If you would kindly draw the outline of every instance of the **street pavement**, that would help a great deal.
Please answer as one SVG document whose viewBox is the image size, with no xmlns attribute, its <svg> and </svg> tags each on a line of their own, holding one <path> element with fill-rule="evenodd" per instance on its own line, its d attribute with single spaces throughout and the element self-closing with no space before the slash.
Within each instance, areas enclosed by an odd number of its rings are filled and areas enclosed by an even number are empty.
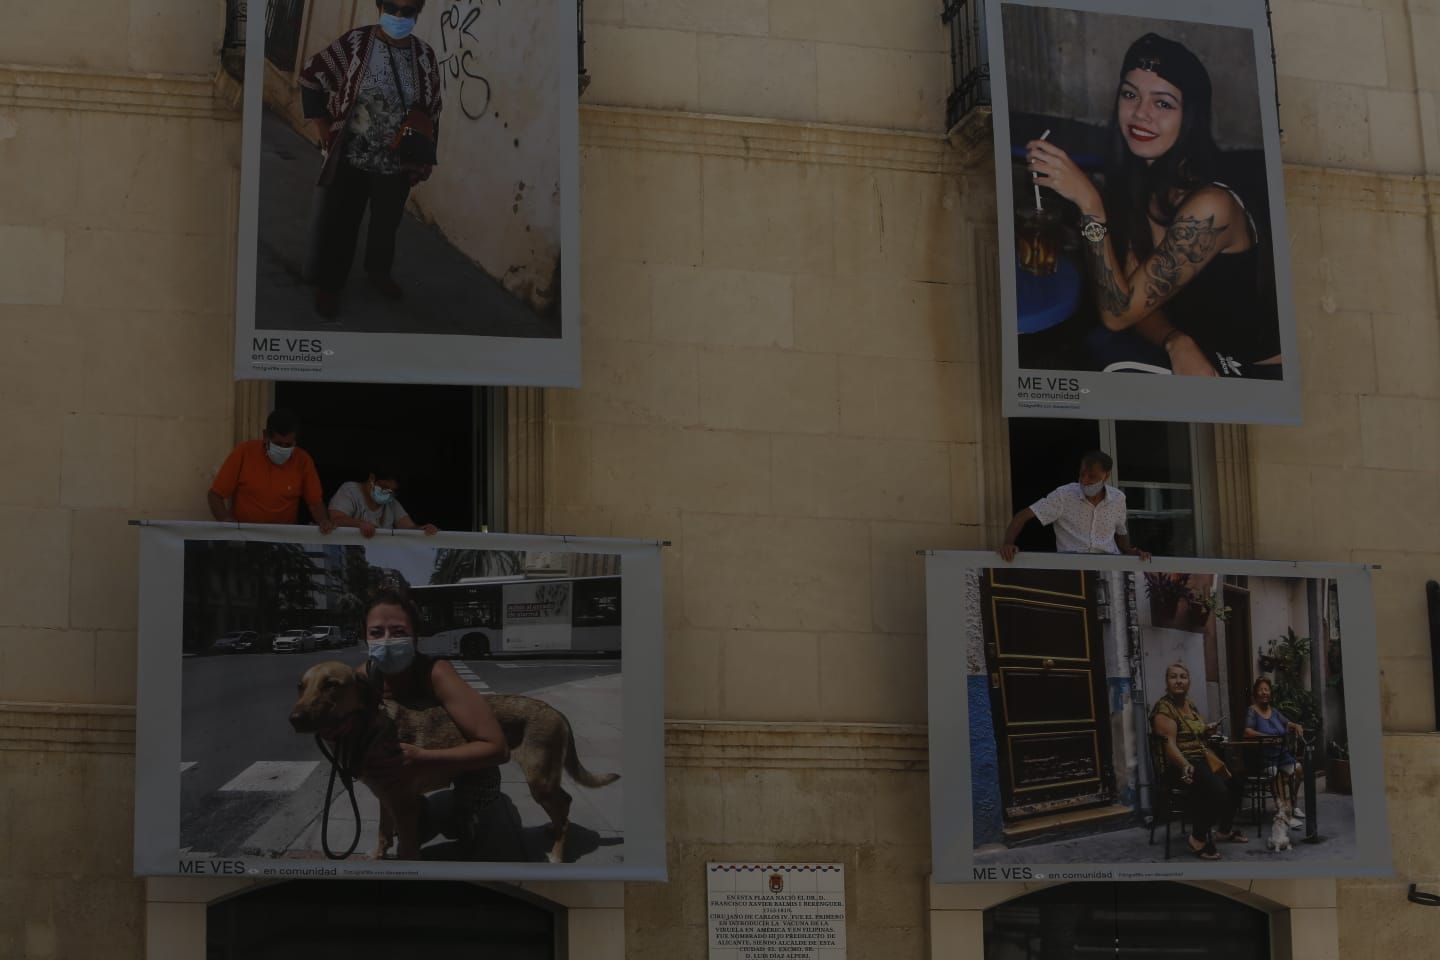
<svg viewBox="0 0 1440 960">
<path fill-rule="evenodd" d="M 363 654 L 355 648 L 307 653 L 188 657 L 183 660 L 181 846 L 189 856 L 322 857 L 321 826 L 329 767 L 310 736 L 295 734 L 288 721 L 300 675 L 313 663 L 334 659 L 357 664 Z M 618 660 L 458 661 L 451 664 L 480 693 L 510 693 L 531 695 L 561 710 L 572 723 L 579 759 L 592 773 L 623 773 L 622 678 Z M 573 799 L 566 861 L 598 865 L 624 862 L 623 779 L 600 789 L 584 788 L 566 777 L 562 783 Z M 516 763 L 501 767 L 502 792 L 515 807 L 522 825 L 526 860 L 542 861 L 551 844 L 547 816 L 532 797 Z M 343 852 L 355 832 L 351 805 L 337 779 L 328 826 L 329 848 Z M 375 844 L 379 805 L 368 789 L 357 783 L 355 793 L 362 823 L 357 855 L 368 855 Z M 453 859 L 454 845 L 440 836 L 425 847 L 425 858 Z"/>
<path fill-rule="evenodd" d="M 1001 845 L 989 845 L 976 849 L 974 859 L 975 864 L 1059 864 L 1063 863 L 1114 864 L 1164 862 L 1164 826 L 1159 824 L 1155 831 L 1155 843 L 1150 845 L 1148 828 L 1137 826 L 1095 834 L 1007 848 Z M 1304 842 L 1305 828 L 1290 830 L 1291 850 L 1274 853 L 1266 850 L 1265 841 L 1269 834 L 1271 817 L 1266 816 L 1261 835 L 1257 838 L 1255 821 L 1246 814 L 1237 820 L 1236 826 L 1246 831 L 1247 844 L 1220 843 L 1216 845 L 1224 861 L 1254 863 L 1322 861 L 1331 862 L 1351 860 L 1356 854 L 1353 800 L 1351 796 L 1321 792 L 1317 794 L 1319 843 Z M 1188 854 L 1178 818 L 1171 825 L 1170 862 L 1203 863 Z"/>
<path fill-rule="evenodd" d="M 313 288 L 307 284 L 312 212 L 317 200 L 316 182 L 322 158 L 318 149 L 268 109 L 262 113 L 256 305 L 255 329 L 559 338 L 559 315 L 541 316 L 449 243 L 437 227 L 421 222 L 408 209 L 398 229 L 393 277 L 404 287 L 404 299 L 395 302 L 381 297 L 364 278 L 363 257 L 366 224 L 361 224 L 351 276 L 344 290 L 339 317 L 327 320 L 313 311 Z"/>
</svg>

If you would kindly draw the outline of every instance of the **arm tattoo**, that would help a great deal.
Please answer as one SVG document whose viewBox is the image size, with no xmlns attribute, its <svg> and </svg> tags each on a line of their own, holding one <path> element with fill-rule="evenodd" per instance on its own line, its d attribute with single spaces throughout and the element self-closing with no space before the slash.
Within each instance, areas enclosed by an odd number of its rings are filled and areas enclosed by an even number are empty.
<svg viewBox="0 0 1440 960">
<path fill-rule="evenodd" d="M 1180 217 L 1175 220 L 1146 266 L 1146 289 L 1145 308 L 1151 308 L 1173 295 L 1182 284 L 1182 272 L 1204 262 L 1215 252 L 1221 234 L 1226 228 L 1226 224 L 1216 225 L 1212 214 L 1203 219 L 1195 217 Z"/>
<path fill-rule="evenodd" d="M 1098 243 L 1088 243 L 1085 248 L 1091 261 L 1096 284 L 1099 305 L 1104 313 L 1114 316 L 1121 316 L 1129 306 L 1130 294 L 1122 288 L 1106 257 L 1106 250 L 1109 245 L 1108 240 L 1103 239 Z"/>
</svg>

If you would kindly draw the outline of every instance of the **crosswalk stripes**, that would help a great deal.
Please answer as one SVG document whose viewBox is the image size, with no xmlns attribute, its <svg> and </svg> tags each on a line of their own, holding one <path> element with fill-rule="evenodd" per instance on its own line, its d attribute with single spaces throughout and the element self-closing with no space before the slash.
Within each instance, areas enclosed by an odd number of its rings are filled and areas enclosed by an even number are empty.
<svg viewBox="0 0 1440 960">
<path fill-rule="evenodd" d="M 455 662 L 453 666 L 457 674 L 473 689 L 483 693 L 492 691 L 490 685 L 482 679 L 466 664 L 462 662 Z"/>
<path fill-rule="evenodd" d="M 199 762 L 193 761 L 181 762 L 179 766 L 179 772 L 182 774 L 197 766 Z"/>
<path fill-rule="evenodd" d="M 304 782 L 319 765 L 319 761 L 312 760 L 298 761 L 283 761 L 261 760 L 251 764 L 217 790 L 221 793 L 276 793 L 293 791 Z"/>
</svg>

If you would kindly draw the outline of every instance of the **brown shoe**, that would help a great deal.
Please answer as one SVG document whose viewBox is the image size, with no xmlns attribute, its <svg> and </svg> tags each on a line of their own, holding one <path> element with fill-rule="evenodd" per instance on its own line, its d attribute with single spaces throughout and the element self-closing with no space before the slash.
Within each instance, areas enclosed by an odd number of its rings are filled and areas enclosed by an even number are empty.
<svg viewBox="0 0 1440 960">
<path fill-rule="evenodd" d="M 398 300 L 403 298 L 403 289 L 390 275 L 370 274 L 369 278 L 371 283 L 384 298 L 392 300 Z"/>
<path fill-rule="evenodd" d="M 337 291 L 323 288 L 316 288 L 314 295 L 314 307 L 317 314 L 327 319 L 337 317 L 339 310 L 339 295 Z"/>
</svg>

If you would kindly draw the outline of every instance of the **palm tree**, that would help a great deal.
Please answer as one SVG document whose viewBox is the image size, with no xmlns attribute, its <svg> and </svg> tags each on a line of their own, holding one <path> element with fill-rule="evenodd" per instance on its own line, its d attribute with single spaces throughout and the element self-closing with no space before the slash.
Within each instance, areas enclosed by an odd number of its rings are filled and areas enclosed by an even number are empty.
<svg viewBox="0 0 1440 960">
<path fill-rule="evenodd" d="M 435 563 L 430 578 L 430 584 L 456 584 L 465 578 L 517 575 L 523 572 L 525 559 L 524 551 L 502 551 L 443 548 L 436 551 Z"/>
</svg>

